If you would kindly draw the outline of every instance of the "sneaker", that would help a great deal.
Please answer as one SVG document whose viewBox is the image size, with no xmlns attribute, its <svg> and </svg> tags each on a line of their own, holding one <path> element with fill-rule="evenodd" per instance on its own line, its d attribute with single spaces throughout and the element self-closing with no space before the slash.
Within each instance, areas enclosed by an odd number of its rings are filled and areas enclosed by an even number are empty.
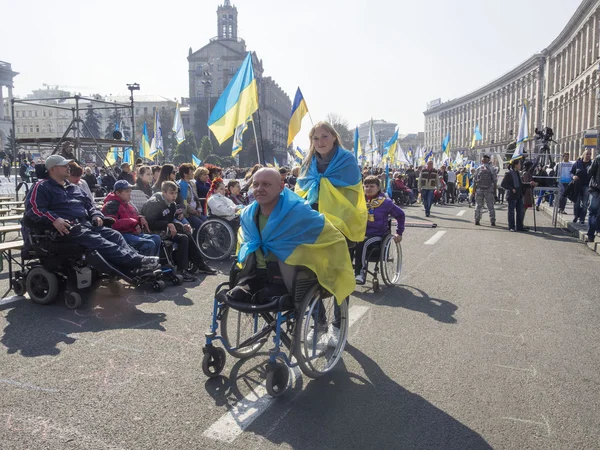
<svg viewBox="0 0 600 450">
<path fill-rule="evenodd" d="M 197 281 L 197 278 L 193 275 L 188 272 L 188 271 L 185 270 L 181 272 L 181 273 L 184 282 L 192 282 Z"/>
<path fill-rule="evenodd" d="M 340 337 L 340 329 L 334 326 L 331 326 L 328 333 L 329 339 L 327 345 L 327 346 L 331 348 L 335 348 L 338 346 Z"/>
<path fill-rule="evenodd" d="M 328 330 L 326 325 L 317 325 L 317 343 L 324 341 L 323 337 L 327 336 L 327 332 Z M 309 343 L 313 341 L 314 335 L 314 328 L 311 328 L 306 337 L 306 342 Z"/>
<path fill-rule="evenodd" d="M 580 223 L 582 225 L 584 225 L 585 221 L 583 220 L 581 220 Z"/>
<path fill-rule="evenodd" d="M 149 256 L 145 256 L 144 258 L 143 256 L 141 263 L 141 267 L 144 268 L 151 269 L 160 268 L 159 257 Z"/>
<path fill-rule="evenodd" d="M 364 273 L 362 273 L 360 274 L 355 276 L 356 284 L 360 285 L 364 285 L 366 281 L 366 278 Z"/>
<path fill-rule="evenodd" d="M 213 275 L 217 273 L 217 270 L 213 268 L 212 268 L 205 263 L 204 262 L 198 266 L 198 271 L 204 273 Z"/>
<path fill-rule="evenodd" d="M 494 227 L 496 226 L 496 224 L 495 220 L 492 220 L 491 222 L 491 226 Z"/>
<path fill-rule="evenodd" d="M 516 230 L 512 228 L 510 228 L 509 231 L 511 232 L 515 232 Z"/>
<path fill-rule="evenodd" d="M 535 211 L 539 211 L 540 209 L 539 205 L 536 205 L 535 209 L 537 210 Z"/>
<path fill-rule="evenodd" d="M 578 219 L 576 216 L 573 220 L 573 223 L 577 223 Z"/>
<path fill-rule="evenodd" d="M 591 238 L 589 235 L 585 235 L 585 242 L 589 243 L 593 243 L 595 240 L 595 236 L 591 236 Z"/>
<path fill-rule="evenodd" d="M 480 221 L 478 220 L 476 220 L 475 223 L 476 226 L 479 226 L 480 225 Z"/>
</svg>

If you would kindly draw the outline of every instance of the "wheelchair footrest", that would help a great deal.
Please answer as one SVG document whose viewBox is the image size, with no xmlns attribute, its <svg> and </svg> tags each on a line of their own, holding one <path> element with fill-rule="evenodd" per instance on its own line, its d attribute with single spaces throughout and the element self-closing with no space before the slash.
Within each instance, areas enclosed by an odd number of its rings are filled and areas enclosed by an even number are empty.
<svg viewBox="0 0 600 450">
<path fill-rule="evenodd" d="M 225 296 L 225 303 L 230 307 L 241 312 L 254 313 L 258 312 L 279 311 L 287 311 L 293 309 L 294 305 L 292 297 L 288 295 L 272 297 L 269 302 L 261 304 L 254 304 L 246 302 L 242 302 L 231 300 L 229 297 Z"/>
</svg>

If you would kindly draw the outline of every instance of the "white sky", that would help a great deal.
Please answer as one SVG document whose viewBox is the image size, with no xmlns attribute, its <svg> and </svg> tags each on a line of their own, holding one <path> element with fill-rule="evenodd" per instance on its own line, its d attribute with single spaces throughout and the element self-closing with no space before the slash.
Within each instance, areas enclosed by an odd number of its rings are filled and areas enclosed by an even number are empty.
<svg viewBox="0 0 600 450">
<path fill-rule="evenodd" d="M 353 126 L 372 117 L 399 123 L 401 133 L 423 131 L 424 125 L 423 112 L 428 101 L 440 97 L 445 101 L 465 94 L 497 78 L 551 43 L 558 35 L 579 5 L 581 0 L 304 0 L 293 2 L 282 0 L 239 0 L 231 2 L 238 7 L 238 34 L 263 60 L 266 75 L 274 78 L 293 100 L 297 85 L 301 87 L 313 119 L 318 121 L 332 111 L 342 116 Z M 126 94 L 126 83 L 139 82 L 143 92 L 172 97 L 188 97 L 188 49 L 198 50 L 217 34 L 216 9 L 223 0 L 169 1 L 146 1 L 0 0 L 2 13 L 0 60 L 10 62 L 19 75 L 15 78 L 15 94 L 23 96 L 44 83 L 57 84 L 81 93 Z"/>
</svg>

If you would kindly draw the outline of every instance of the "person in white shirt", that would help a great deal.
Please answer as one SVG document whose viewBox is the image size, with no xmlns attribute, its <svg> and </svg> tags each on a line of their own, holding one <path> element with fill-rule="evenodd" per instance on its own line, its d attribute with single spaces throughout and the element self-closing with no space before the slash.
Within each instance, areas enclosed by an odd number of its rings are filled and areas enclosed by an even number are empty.
<svg viewBox="0 0 600 450">
<path fill-rule="evenodd" d="M 447 172 L 447 194 L 449 198 L 450 203 L 455 203 L 456 181 L 456 174 L 453 170 L 449 168 Z"/>
<path fill-rule="evenodd" d="M 211 193 L 208 199 L 208 207 L 211 214 L 222 218 L 229 221 L 239 220 L 239 216 L 238 212 L 243 209 L 243 205 L 235 205 L 232 200 L 231 200 L 225 196 L 226 189 L 223 180 L 219 178 L 213 180 L 211 189 L 212 195 Z"/>
</svg>

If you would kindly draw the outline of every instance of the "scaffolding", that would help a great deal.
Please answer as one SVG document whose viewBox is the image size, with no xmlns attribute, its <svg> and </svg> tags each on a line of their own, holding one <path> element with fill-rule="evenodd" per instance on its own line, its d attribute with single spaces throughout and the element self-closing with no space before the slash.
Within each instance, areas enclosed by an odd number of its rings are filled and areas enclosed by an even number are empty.
<svg viewBox="0 0 600 450">
<path fill-rule="evenodd" d="M 132 91 L 130 104 L 112 102 L 78 95 L 63 97 L 16 99 L 11 99 L 11 115 L 13 134 L 12 146 L 13 162 L 18 161 L 18 148 L 24 145 L 37 146 L 40 151 L 42 147 L 52 148 L 52 154 L 56 154 L 66 140 L 73 143 L 76 157 L 80 160 L 82 149 L 91 149 L 97 161 L 101 161 L 107 172 L 116 179 L 115 175 L 106 158 L 108 150 L 112 147 L 130 147 L 135 150 L 135 127 L 134 100 Z M 18 138 L 15 120 L 15 104 L 21 104 L 67 111 L 71 111 L 72 119 L 62 136 L 46 138 Z M 132 137 L 131 141 L 115 139 L 95 139 L 80 115 L 81 111 L 80 106 L 81 101 L 89 102 L 85 110 L 131 110 Z M 74 106 L 67 106 L 63 104 L 45 103 L 55 101 L 64 102 L 68 100 L 74 100 Z M 15 183 L 16 195 L 18 198 L 18 180 L 15 174 Z M 90 138 L 82 137 L 84 128 Z"/>
</svg>

